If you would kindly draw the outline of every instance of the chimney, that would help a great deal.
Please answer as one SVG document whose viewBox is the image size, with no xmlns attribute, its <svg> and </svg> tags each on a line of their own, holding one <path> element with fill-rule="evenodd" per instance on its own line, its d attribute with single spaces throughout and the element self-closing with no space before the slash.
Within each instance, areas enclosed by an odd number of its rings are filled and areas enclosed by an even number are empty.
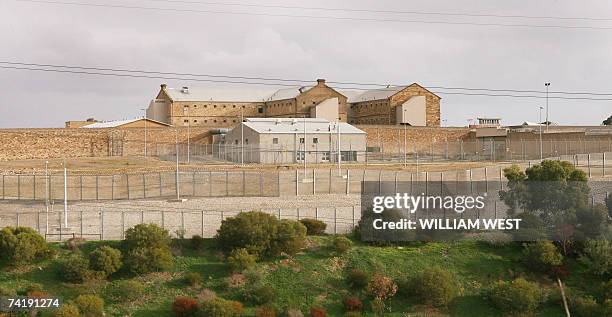
<svg viewBox="0 0 612 317">
<path fill-rule="evenodd" d="M 317 79 L 317 85 L 322 86 L 320 85 L 325 85 L 326 80 L 324 79 Z"/>
<path fill-rule="evenodd" d="M 167 85 L 165 84 L 161 84 L 160 86 L 162 90 L 165 89 L 166 89 Z"/>
</svg>

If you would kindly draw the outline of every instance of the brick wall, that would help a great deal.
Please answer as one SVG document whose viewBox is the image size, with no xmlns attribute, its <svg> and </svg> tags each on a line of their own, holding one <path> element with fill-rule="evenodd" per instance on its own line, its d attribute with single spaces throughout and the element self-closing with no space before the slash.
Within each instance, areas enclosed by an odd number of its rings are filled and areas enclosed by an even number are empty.
<svg viewBox="0 0 612 317">
<path fill-rule="evenodd" d="M 432 143 L 437 143 L 450 142 L 469 139 L 470 133 L 468 128 L 461 127 L 455 128 L 451 127 L 447 128 L 425 127 L 406 127 L 405 132 L 409 150 L 412 151 L 414 146 L 421 150 L 429 149 Z M 355 126 L 367 133 L 367 143 L 369 147 L 379 147 L 385 152 L 394 153 L 398 151 L 398 147 L 403 149 L 404 143 L 404 126 L 374 125 L 357 125 Z"/>
</svg>

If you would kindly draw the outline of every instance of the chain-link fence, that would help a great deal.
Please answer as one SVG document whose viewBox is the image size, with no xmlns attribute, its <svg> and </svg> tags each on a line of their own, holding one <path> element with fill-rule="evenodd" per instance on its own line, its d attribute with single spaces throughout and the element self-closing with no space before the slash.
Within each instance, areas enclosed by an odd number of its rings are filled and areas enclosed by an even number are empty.
<svg viewBox="0 0 612 317">
<path fill-rule="evenodd" d="M 195 197 L 281 197 L 301 195 L 360 193 L 362 181 L 394 182 L 435 180 L 450 181 L 504 181 L 503 169 L 513 164 L 526 168 L 540 161 L 529 161 L 517 163 L 498 163 L 494 165 L 469 169 L 460 169 L 436 172 L 419 171 L 415 172 L 387 169 L 357 168 L 314 168 L 287 170 L 261 171 L 242 170 L 238 171 L 195 171 L 132 173 L 113 175 L 68 175 L 64 178 L 64 174 L 42 175 L 0 175 L 0 200 L 20 200 L 61 201 L 66 197 L 70 201 L 144 199 Z M 575 166 L 584 171 L 591 179 L 612 176 L 612 160 L 608 159 L 611 155 L 595 154 L 561 156 L 554 158 L 571 162 Z M 412 163 L 417 171 L 422 165 Z"/>
</svg>

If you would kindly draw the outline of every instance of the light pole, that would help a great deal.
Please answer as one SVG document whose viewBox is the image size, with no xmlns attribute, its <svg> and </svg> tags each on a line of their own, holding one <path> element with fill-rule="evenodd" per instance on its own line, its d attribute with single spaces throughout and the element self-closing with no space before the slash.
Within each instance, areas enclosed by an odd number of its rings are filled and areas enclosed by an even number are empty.
<svg viewBox="0 0 612 317">
<path fill-rule="evenodd" d="M 340 118 L 338 118 L 337 127 L 337 148 L 338 152 L 337 155 L 338 171 L 338 175 L 341 176 L 341 140 L 340 123 Z"/>
<path fill-rule="evenodd" d="M 404 167 L 408 166 L 407 165 L 407 123 L 405 122 L 406 112 L 407 109 L 403 109 L 403 114 L 402 123 L 404 127 Z"/>
<path fill-rule="evenodd" d="M 546 127 L 546 131 L 550 130 L 549 129 L 550 122 L 549 121 L 549 90 L 550 82 L 546 82 L 548 83 L 545 83 L 546 91 L 546 123 L 545 121 Z"/>
<path fill-rule="evenodd" d="M 243 113 L 243 109 L 241 106 L 241 124 L 240 122 L 241 130 L 241 165 L 244 166 L 244 122 Z"/>
<path fill-rule="evenodd" d="M 64 170 L 64 229 L 68 228 L 68 219 L 67 221 L 68 213 L 68 202 L 67 183 L 67 164 L 65 159 L 63 164 Z"/>
<path fill-rule="evenodd" d="M 303 149 L 303 159 L 304 175 L 304 179 L 306 179 L 306 138 L 306 115 L 303 115 L 303 134 L 304 138 Z"/>
<path fill-rule="evenodd" d="M 540 160 L 544 159 L 543 158 L 543 153 L 542 136 L 542 123 L 541 118 L 542 120 L 542 111 L 543 107 L 540 106 L 539 109 L 539 144 Z"/>
<path fill-rule="evenodd" d="M 144 156 L 146 159 L 147 155 L 147 115 L 146 110 L 148 109 L 141 109 L 144 113 L 144 117 L 143 115 L 144 121 Z"/>
<path fill-rule="evenodd" d="M 49 230 L 49 220 L 48 222 L 49 216 L 49 180 L 48 167 L 49 161 L 45 161 L 45 197 L 46 217 L 46 229 L 45 234 L 47 234 Z"/>
</svg>

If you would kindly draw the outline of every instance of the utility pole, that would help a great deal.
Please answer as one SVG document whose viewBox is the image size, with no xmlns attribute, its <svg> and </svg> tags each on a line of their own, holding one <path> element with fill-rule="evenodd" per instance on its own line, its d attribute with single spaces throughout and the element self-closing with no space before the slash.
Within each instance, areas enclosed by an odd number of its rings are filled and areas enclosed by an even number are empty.
<svg viewBox="0 0 612 317">
<path fill-rule="evenodd" d="M 540 160 L 544 159 L 543 158 L 543 154 L 542 135 L 542 110 L 544 108 L 540 106 L 539 109 L 539 144 Z"/>
<path fill-rule="evenodd" d="M 48 167 L 49 161 L 45 161 L 45 197 L 46 217 L 46 227 L 45 234 L 47 234 L 49 230 L 49 220 L 48 222 L 49 216 L 49 180 Z"/>
<path fill-rule="evenodd" d="M 241 108 L 241 124 L 240 122 L 241 130 L 241 165 L 244 166 L 244 123 L 243 112 L 243 108 Z"/>
<path fill-rule="evenodd" d="M 403 112 L 402 123 L 404 127 L 404 167 L 408 166 L 407 165 L 407 123 L 405 122 L 406 120 L 406 109 L 403 109 Z"/>
<path fill-rule="evenodd" d="M 144 117 L 143 115 L 144 121 L 144 156 L 146 159 L 147 155 L 147 115 L 146 110 L 148 109 L 140 109 L 144 111 Z"/>
<path fill-rule="evenodd" d="M 307 165 L 306 160 L 306 115 L 303 115 L 303 134 L 304 138 L 303 149 L 303 161 L 304 175 L 304 179 L 306 179 L 306 168 Z"/>
<path fill-rule="evenodd" d="M 338 171 L 338 175 L 341 176 L 341 141 L 340 122 L 340 118 L 338 118 L 337 127 L 337 145 L 338 151 L 337 155 Z"/>
<path fill-rule="evenodd" d="M 550 82 L 547 82 L 546 84 L 545 82 L 546 92 L 546 130 L 548 133 L 550 123 L 549 118 L 549 90 Z"/>
</svg>

